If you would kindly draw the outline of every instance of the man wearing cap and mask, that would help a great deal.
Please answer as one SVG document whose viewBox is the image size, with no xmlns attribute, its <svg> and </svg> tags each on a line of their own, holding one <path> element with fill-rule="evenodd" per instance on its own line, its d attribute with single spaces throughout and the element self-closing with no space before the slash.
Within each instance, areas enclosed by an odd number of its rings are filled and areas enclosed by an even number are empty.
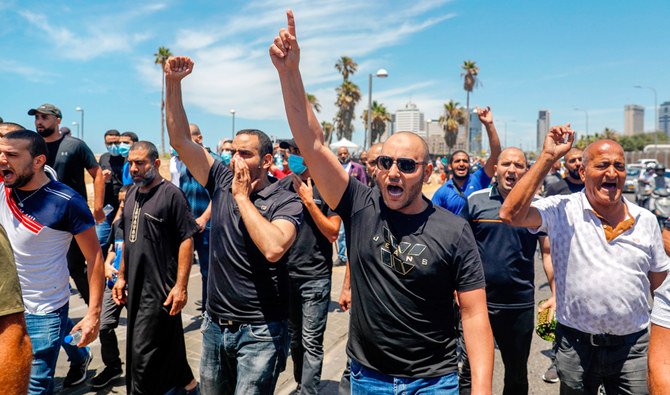
<svg viewBox="0 0 670 395">
<path fill-rule="evenodd" d="M 297 394 L 316 394 L 320 380 L 323 358 L 323 341 L 330 298 L 332 267 L 333 242 L 337 239 L 341 220 L 327 205 L 312 182 L 309 171 L 294 140 L 281 141 L 279 147 L 288 151 L 288 166 L 292 173 L 278 182 L 287 189 L 298 194 L 303 204 L 304 222 L 288 255 L 288 267 L 290 283 L 289 328 L 291 336 L 291 355 L 293 359 L 294 378 L 298 384 Z"/>
</svg>

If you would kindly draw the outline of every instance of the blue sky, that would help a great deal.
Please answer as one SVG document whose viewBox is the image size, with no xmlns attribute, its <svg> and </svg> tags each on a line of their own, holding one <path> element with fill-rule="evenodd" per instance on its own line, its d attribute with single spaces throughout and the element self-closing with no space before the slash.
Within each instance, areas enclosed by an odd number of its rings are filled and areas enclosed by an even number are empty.
<svg viewBox="0 0 670 395">
<path fill-rule="evenodd" d="M 0 0 L 0 83 L 4 95 L 0 105 L 0 117 L 33 128 L 33 121 L 26 110 L 45 102 L 55 103 L 63 112 L 63 126 L 81 121 L 76 106 L 85 108 L 85 139 L 95 152 L 103 152 L 103 132 L 112 128 L 135 131 L 144 139 L 160 143 L 160 68 L 152 63 L 157 47 L 166 45 L 173 53 L 191 56 L 196 62 L 194 73 L 184 82 L 184 98 L 189 121 L 200 124 L 207 146 L 232 133 L 230 109 L 236 109 L 236 129 L 255 127 L 277 137 L 289 137 L 277 76 L 266 51 L 278 29 L 285 25 L 285 8 L 292 8 L 296 14 L 298 38 L 301 44 L 303 76 L 307 90 L 316 95 L 322 105 L 321 120 L 333 120 L 335 92 L 341 78 L 333 66 L 341 55 L 352 56 L 360 68 L 352 78 L 361 88 L 364 97 L 356 110 L 359 117 L 367 101 L 367 74 L 385 67 L 390 78 L 374 80 L 373 97 L 393 112 L 411 99 L 431 120 L 439 117 L 443 102 L 453 99 L 465 104 L 459 65 L 468 58 L 479 64 L 481 84 L 470 98 L 473 105 L 491 105 L 500 134 L 507 120 L 507 144 L 534 148 L 537 111 L 549 108 L 553 125 L 570 121 L 579 132 L 585 130 L 585 113 L 573 110 L 577 107 L 588 110 L 590 133 L 609 127 L 623 132 L 623 105 L 633 103 L 646 107 L 645 130 L 653 127 L 653 95 L 649 90 L 633 89 L 633 85 L 653 86 L 657 89 L 659 104 L 670 99 L 670 52 L 666 43 L 670 2 L 664 1 L 443 1 L 287 1 L 265 0 L 237 1 L 85 1 L 49 2 Z M 357 118 L 354 142 L 363 142 L 363 122 Z"/>
</svg>

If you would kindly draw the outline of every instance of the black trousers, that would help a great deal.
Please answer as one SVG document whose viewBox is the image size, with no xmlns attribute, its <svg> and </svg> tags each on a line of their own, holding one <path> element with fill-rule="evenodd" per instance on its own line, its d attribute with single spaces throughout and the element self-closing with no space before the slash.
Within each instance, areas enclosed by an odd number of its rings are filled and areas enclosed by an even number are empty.
<svg viewBox="0 0 670 395">
<path fill-rule="evenodd" d="M 70 275 L 74 281 L 78 291 L 88 306 L 89 300 L 89 288 L 87 274 L 86 260 L 75 239 L 73 237 L 67 255 L 68 267 Z"/>
<path fill-rule="evenodd" d="M 505 370 L 503 395 L 519 395 L 528 394 L 529 387 L 527 366 L 534 327 L 534 307 L 518 309 L 501 309 L 489 307 L 488 309 L 490 322 L 495 341 L 501 354 Z M 459 390 L 461 394 L 469 394 L 471 385 L 470 368 L 467 353 L 465 349 L 461 331 L 461 340 L 463 347 L 461 358 L 463 363 L 459 378 Z"/>
</svg>

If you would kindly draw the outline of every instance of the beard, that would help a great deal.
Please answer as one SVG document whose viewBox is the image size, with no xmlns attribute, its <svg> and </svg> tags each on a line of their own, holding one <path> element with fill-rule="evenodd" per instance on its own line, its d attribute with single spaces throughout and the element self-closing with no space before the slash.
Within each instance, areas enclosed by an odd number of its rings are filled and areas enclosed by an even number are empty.
<svg viewBox="0 0 670 395">
<path fill-rule="evenodd" d="M 345 158 L 342 158 L 338 157 L 339 162 L 342 164 L 347 164 L 350 160 L 350 158 L 349 157 Z"/>
<path fill-rule="evenodd" d="M 55 127 L 50 127 L 52 128 L 45 128 L 41 131 L 38 131 L 39 134 L 44 138 L 48 137 L 52 135 L 53 135 L 56 130 Z"/>
<path fill-rule="evenodd" d="M 141 187 L 145 187 L 150 184 L 156 178 L 157 174 L 156 170 L 153 166 L 151 169 L 147 171 L 143 177 L 133 177 L 133 182 L 136 186 Z"/>
<path fill-rule="evenodd" d="M 5 181 L 5 186 L 16 189 L 20 188 L 24 186 L 31 181 L 35 173 L 33 172 L 29 172 L 28 174 L 16 175 L 16 172 L 15 175 L 15 180 L 14 182 L 10 184 Z"/>
<path fill-rule="evenodd" d="M 576 180 L 581 180 L 579 173 L 579 168 L 578 168 L 574 170 L 568 169 L 568 173 L 570 177 Z"/>
</svg>

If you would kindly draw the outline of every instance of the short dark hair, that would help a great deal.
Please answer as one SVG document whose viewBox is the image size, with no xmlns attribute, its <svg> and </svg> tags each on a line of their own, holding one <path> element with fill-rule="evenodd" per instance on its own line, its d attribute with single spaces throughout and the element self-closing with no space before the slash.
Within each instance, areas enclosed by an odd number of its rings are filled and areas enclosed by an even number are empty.
<svg viewBox="0 0 670 395">
<path fill-rule="evenodd" d="M 138 135 L 136 133 L 129 131 L 127 131 L 123 133 L 122 132 L 121 136 L 126 137 L 130 137 L 131 141 L 135 142 L 135 143 L 139 141 Z"/>
<path fill-rule="evenodd" d="M 110 129 L 105 132 L 104 137 L 111 136 L 119 136 L 121 135 L 119 131 L 115 129 Z"/>
<path fill-rule="evenodd" d="M 159 158 L 159 154 L 157 148 L 154 144 L 148 141 L 140 141 L 134 143 L 130 148 L 130 152 L 138 149 L 142 149 L 147 150 L 147 154 L 150 160 L 154 161 Z"/>
<path fill-rule="evenodd" d="M 8 129 L 17 130 L 25 130 L 25 127 L 17 123 L 9 122 L 1 122 L 0 120 L 0 127 L 4 127 Z"/>
<path fill-rule="evenodd" d="M 27 130 L 18 130 L 7 133 L 4 138 L 9 140 L 12 139 L 20 140 L 24 140 L 29 142 L 28 149 L 30 153 L 32 158 L 41 155 L 47 155 L 47 146 L 44 138 L 37 133 L 33 131 Z"/>
<path fill-rule="evenodd" d="M 257 129 L 244 129 L 237 132 L 236 135 L 244 134 L 248 135 L 252 135 L 256 136 L 259 140 L 259 154 L 261 158 L 268 154 L 272 155 L 273 151 L 273 147 L 272 142 L 268 136 L 262 131 Z"/>
<path fill-rule="evenodd" d="M 465 154 L 469 161 L 470 158 L 468 153 L 466 151 L 462 150 L 455 150 L 451 155 L 449 161 L 450 164 L 453 163 L 453 159 L 455 155 L 462 153 Z"/>
</svg>

